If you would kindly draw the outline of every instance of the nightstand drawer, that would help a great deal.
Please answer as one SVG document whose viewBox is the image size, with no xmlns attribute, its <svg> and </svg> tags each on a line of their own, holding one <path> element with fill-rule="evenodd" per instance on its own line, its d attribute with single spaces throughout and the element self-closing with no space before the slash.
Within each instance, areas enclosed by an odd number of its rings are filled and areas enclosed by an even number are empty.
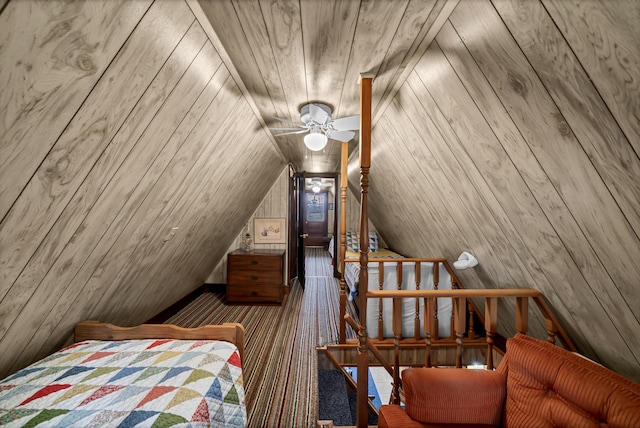
<svg viewBox="0 0 640 428">
<path fill-rule="evenodd" d="M 274 303 L 278 304 L 282 302 L 285 282 L 284 271 L 284 250 L 265 250 L 243 251 L 237 250 L 228 254 L 227 271 L 227 303 Z"/>
<path fill-rule="evenodd" d="M 234 271 L 236 270 L 241 271 L 249 270 L 270 271 L 282 272 L 283 268 L 283 261 L 281 256 L 269 255 L 270 256 L 248 254 L 249 255 L 234 255 L 229 257 L 228 264 L 228 268 Z"/>
<path fill-rule="evenodd" d="M 249 285 L 240 285 L 228 284 L 226 292 L 227 300 L 231 302 L 245 302 L 249 303 L 253 302 L 270 303 L 281 303 L 283 296 L 283 288 L 280 286 L 269 286 L 259 285 L 255 286 Z"/>
<path fill-rule="evenodd" d="M 243 284 L 247 285 L 254 284 L 258 284 L 281 285 L 282 281 L 282 271 L 281 269 L 277 271 L 261 271 L 239 270 L 232 270 L 228 272 L 227 283 L 230 284 Z"/>
</svg>

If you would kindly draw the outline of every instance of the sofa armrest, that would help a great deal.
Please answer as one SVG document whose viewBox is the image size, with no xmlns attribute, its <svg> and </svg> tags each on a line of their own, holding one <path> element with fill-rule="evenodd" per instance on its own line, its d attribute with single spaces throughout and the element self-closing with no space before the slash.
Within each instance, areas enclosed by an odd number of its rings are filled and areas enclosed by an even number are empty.
<svg viewBox="0 0 640 428">
<path fill-rule="evenodd" d="M 397 405 L 382 405 L 379 410 L 378 421 L 378 428 L 424 428 L 425 424 L 412 420 L 401 407 Z"/>
<path fill-rule="evenodd" d="M 506 394 L 506 379 L 501 373 L 485 370 L 422 368 L 404 370 L 402 376 L 406 405 L 406 413 L 414 420 L 425 423 L 479 424 L 499 426 Z"/>
</svg>

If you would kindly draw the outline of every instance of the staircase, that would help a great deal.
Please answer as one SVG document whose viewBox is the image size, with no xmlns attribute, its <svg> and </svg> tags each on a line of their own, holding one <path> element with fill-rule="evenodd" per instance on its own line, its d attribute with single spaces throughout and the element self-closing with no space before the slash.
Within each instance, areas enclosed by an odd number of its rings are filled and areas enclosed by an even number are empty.
<svg viewBox="0 0 640 428">
<path fill-rule="evenodd" d="M 350 405 L 346 382 L 342 373 L 340 370 L 318 370 L 319 416 L 319 420 L 331 420 L 335 426 L 351 426 L 355 425 L 355 408 L 352 410 Z"/>
</svg>

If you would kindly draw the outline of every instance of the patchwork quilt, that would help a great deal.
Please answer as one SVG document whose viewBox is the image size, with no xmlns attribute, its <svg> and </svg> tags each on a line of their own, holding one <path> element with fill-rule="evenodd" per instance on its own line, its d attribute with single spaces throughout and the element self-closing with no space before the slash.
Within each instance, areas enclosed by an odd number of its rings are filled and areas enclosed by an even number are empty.
<svg viewBox="0 0 640 428">
<path fill-rule="evenodd" d="M 241 362 L 237 348 L 229 342 L 205 340 L 151 340 L 122 341 L 85 341 L 70 346 L 0 381 L 0 426 L 19 427 L 245 427 L 247 419 Z"/>
</svg>

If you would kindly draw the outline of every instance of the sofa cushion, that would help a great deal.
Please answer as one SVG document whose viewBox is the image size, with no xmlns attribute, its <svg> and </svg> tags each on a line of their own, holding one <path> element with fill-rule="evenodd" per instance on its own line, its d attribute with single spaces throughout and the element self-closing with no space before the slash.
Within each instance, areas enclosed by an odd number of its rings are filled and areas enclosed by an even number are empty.
<svg viewBox="0 0 640 428">
<path fill-rule="evenodd" d="M 403 387 L 405 392 L 406 412 L 412 419 L 425 423 L 436 424 L 465 424 L 498 426 L 500 422 L 506 389 L 505 377 L 500 373 L 492 371 L 459 369 L 417 368 L 404 370 L 402 374 Z"/>
<path fill-rule="evenodd" d="M 608 426 L 625 427 L 640 427 L 640 386 L 601 366 L 552 344 L 519 334 L 508 340 L 506 357 L 501 363 L 498 371 L 507 374 L 507 397 L 505 405 L 503 420 L 505 427 L 538 427 L 549 426 L 594 427 Z"/>
<path fill-rule="evenodd" d="M 378 423 L 378 428 L 490 428 L 495 425 L 475 424 L 426 423 L 419 422 L 411 419 L 401 407 L 397 405 L 382 405 L 379 410 Z"/>
</svg>

